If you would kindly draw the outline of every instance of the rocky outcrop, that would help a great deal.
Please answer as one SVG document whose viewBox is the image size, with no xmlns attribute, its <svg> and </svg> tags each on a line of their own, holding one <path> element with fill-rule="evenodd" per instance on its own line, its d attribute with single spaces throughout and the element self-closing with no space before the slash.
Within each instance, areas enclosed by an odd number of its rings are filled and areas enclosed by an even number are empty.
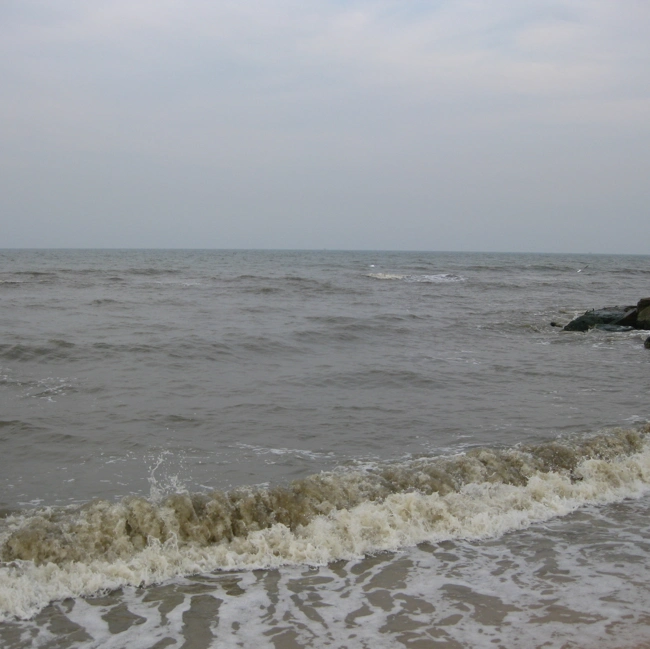
<svg viewBox="0 0 650 649">
<path fill-rule="evenodd" d="M 636 324 L 635 328 L 641 329 L 650 330 L 650 298 L 644 298 L 639 301 L 637 308 L 637 313 Z"/>
<path fill-rule="evenodd" d="M 566 331 L 587 331 L 592 328 L 596 327 L 614 331 L 622 331 L 630 329 L 650 330 L 650 298 L 643 298 L 634 306 L 622 306 L 606 307 L 589 311 L 573 320 L 562 329 Z"/>
</svg>

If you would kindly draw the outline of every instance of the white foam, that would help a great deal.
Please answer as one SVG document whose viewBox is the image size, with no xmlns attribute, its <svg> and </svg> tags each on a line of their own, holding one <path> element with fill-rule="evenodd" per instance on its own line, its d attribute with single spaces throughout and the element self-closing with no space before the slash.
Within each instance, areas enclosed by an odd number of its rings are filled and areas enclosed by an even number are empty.
<svg viewBox="0 0 650 649">
<path fill-rule="evenodd" d="M 380 280 L 389 280 L 393 281 L 400 280 L 407 282 L 420 283 L 437 283 L 460 282 L 467 281 L 465 277 L 447 273 L 430 275 L 417 275 L 407 274 L 385 273 L 371 273 L 366 276 Z"/>
<path fill-rule="evenodd" d="M 407 275 L 387 273 L 371 273 L 366 276 L 376 279 L 383 280 L 399 280 L 406 279 Z"/>
<path fill-rule="evenodd" d="M 0 567 L 0 620 L 13 617 L 28 618 L 53 600 L 86 595 L 127 585 L 144 585 L 163 582 L 175 576 L 204 573 L 219 569 L 245 569 L 268 568 L 289 564 L 321 566 L 338 559 L 355 559 L 369 553 L 412 546 L 425 541 L 435 542 L 447 539 L 483 539 L 526 527 L 533 523 L 564 515 L 588 503 L 608 503 L 647 493 L 650 483 L 650 448 L 640 453 L 611 461 L 592 459 L 583 461 L 574 473 L 578 480 L 556 473 L 535 473 L 524 486 L 485 482 L 467 484 L 458 493 L 424 495 L 416 492 L 392 494 L 380 502 L 365 502 L 349 510 L 336 510 L 327 516 L 317 516 L 309 524 L 294 531 L 280 524 L 214 545 L 180 544 L 174 536 L 164 543 L 150 538 L 147 547 L 128 559 L 37 565 L 28 561 L 16 561 Z"/>
<path fill-rule="evenodd" d="M 256 455 L 260 456 L 267 455 L 272 455 L 283 456 L 287 455 L 306 458 L 309 459 L 314 460 L 333 454 L 332 452 L 326 453 L 319 452 L 300 449 L 280 448 L 265 447 L 242 443 L 235 444 L 239 448 L 252 451 Z"/>
<path fill-rule="evenodd" d="M 447 274 L 427 275 L 414 275 L 408 277 L 408 281 L 416 282 L 433 283 L 462 282 L 466 281 L 466 277 L 445 273 Z"/>
</svg>

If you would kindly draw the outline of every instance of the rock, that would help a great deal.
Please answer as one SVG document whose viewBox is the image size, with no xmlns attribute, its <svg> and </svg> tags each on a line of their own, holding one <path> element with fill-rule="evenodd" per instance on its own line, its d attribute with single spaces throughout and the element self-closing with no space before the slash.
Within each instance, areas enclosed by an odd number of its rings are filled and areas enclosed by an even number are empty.
<svg viewBox="0 0 650 649">
<path fill-rule="evenodd" d="M 636 307 L 632 306 L 617 306 L 613 307 L 606 307 L 601 309 L 589 311 L 573 320 L 563 328 L 564 331 L 587 331 L 597 325 L 621 325 L 624 321 L 626 326 L 631 326 L 627 324 L 633 312 L 636 313 Z"/>
<path fill-rule="evenodd" d="M 613 323 L 619 326 L 634 327 L 634 323 L 636 322 L 636 317 L 637 311 L 636 307 L 632 306 L 624 307 L 625 311 L 624 316 L 620 319 Z"/>
<path fill-rule="evenodd" d="M 650 335 L 644 342 L 644 346 L 646 349 L 650 349 Z"/>
<path fill-rule="evenodd" d="M 650 298 L 643 298 L 638 302 L 637 307 L 637 316 L 636 321 L 635 328 L 641 329 L 650 330 Z"/>
<path fill-rule="evenodd" d="M 607 307 L 589 311 L 571 321 L 563 330 L 568 331 L 580 331 L 584 332 L 595 327 L 612 331 L 625 331 L 629 328 L 644 330 L 650 330 L 650 298 L 643 298 L 634 306 L 621 306 Z"/>
</svg>

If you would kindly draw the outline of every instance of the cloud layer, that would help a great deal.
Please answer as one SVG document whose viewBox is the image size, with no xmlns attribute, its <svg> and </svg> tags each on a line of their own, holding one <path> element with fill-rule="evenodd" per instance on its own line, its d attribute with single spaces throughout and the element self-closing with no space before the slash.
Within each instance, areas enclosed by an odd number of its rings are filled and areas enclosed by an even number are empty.
<svg viewBox="0 0 650 649">
<path fill-rule="evenodd" d="M 116 0 L 105 2 L 6 0 L 0 8 L 0 213 L 2 246 L 105 247 L 253 247 L 646 252 L 650 123 L 650 5 L 642 0 L 418 1 L 241 0 L 237 1 Z"/>
</svg>

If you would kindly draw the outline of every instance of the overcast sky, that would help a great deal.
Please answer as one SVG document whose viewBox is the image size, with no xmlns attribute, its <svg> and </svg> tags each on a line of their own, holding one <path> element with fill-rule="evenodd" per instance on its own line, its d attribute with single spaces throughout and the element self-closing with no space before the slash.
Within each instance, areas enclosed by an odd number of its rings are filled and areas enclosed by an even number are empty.
<svg viewBox="0 0 650 649">
<path fill-rule="evenodd" d="M 650 253 L 650 1 L 637 0 L 0 0 L 0 247 L 138 247 L 390 249 Z"/>
</svg>

